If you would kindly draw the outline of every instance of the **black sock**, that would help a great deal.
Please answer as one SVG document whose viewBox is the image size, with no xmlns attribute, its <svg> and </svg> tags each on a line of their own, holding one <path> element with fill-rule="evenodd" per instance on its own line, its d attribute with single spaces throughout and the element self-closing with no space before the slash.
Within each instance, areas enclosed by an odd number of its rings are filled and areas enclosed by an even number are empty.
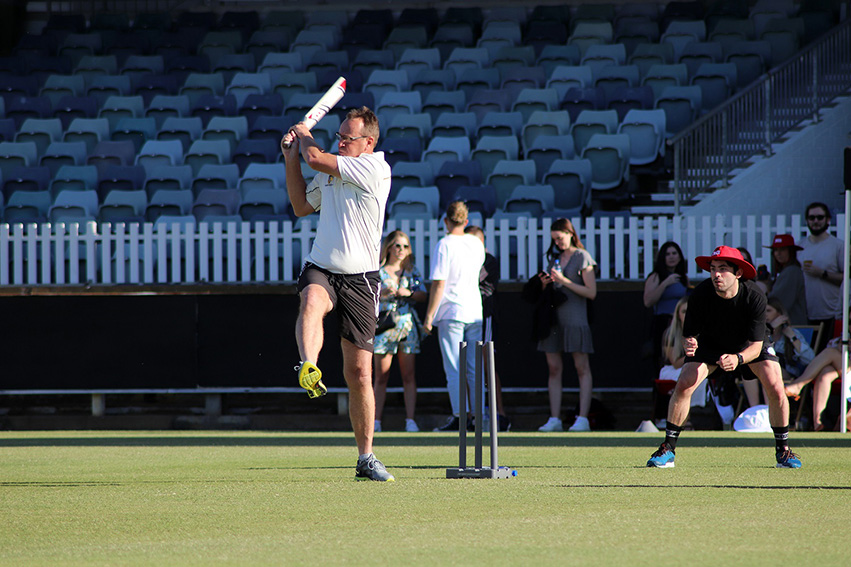
<svg viewBox="0 0 851 567">
<path fill-rule="evenodd" d="M 668 422 L 666 426 L 666 433 L 665 442 L 669 445 L 672 450 L 676 448 L 676 445 L 679 434 L 682 432 L 683 428 L 682 426 L 678 426 Z"/>
<path fill-rule="evenodd" d="M 778 452 L 788 450 L 788 435 L 789 429 L 788 425 L 783 427 L 772 427 L 774 434 L 776 446 L 776 449 Z"/>
</svg>

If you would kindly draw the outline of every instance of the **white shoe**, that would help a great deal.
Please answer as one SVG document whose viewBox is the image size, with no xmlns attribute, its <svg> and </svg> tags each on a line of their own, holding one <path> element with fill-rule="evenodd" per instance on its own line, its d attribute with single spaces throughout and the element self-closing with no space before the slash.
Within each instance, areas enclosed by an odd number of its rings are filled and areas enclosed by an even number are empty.
<svg viewBox="0 0 851 567">
<path fill-rule="evenodd" d="M 374 432 L 380 432 L 382 431 L 381 426 L 381 420 L 375 420 L 374 423 Z"/>
<path fill-rule="evenodd" d="M 406 419 L 405 427 L 405 431 L 408 432 L 419 432 L 420 430 L 415 420 L 411 419 Z"/>
<path fill-rule="evenodd" d="M 538 431 L 545 432 L 550 432 L 563 431 L 563 423 L 561 419 L 554 417 L 550 417 L 546 423 L 542 426 L 538 428 Z"/>
<path fill-rule="evenodd" d="M 579 416 L 577 416 L 574 423 L 567 431 L 574 432 L 586 432 L 591 430 L 588 418 Z"/>
</svg>

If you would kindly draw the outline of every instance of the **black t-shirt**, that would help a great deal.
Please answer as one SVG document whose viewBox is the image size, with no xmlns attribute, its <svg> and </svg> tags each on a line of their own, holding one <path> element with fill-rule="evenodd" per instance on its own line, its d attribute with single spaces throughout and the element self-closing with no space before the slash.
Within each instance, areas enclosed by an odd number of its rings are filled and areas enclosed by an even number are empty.
<svg viewBox="0 0 851 567">
<path fill-rule="evenodd" d="M 500 267 L 499 260 L 490 253 L 486 253 L 484 263 L 480 272 L 479 283 L 479 287 L 483 302 L 483 317 L 486 318 L 495 314 L 495 305 L 497 286 L 500 276 Z"/>
<path fill-rule="evenodd" d="M 740 281 L 737 295 L 730 299 L 724 299 L 716 293 L 711 280 L 707 279 L 696 287 L 689 300 L 683 331 L 683 337 L 698 336 L 698 349 L 695 358 L 716 360 L 720 355 L 740 352 L 751 342 L 765 341 L 767 334 L 765 309 L 767 300 L 765 294 L 750 281 Z"/>
</svg>

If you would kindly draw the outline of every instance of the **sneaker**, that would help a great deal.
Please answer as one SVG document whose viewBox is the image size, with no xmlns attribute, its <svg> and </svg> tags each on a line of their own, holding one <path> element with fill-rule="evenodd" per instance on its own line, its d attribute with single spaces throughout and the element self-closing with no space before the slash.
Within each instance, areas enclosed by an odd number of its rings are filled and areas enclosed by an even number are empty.
<svg viewBox="0 0 851 567">
<path fill-rule="evenodd" d="M 360 481 L 367 480 L 376 481 L 391 482 L 395 481 L 395 477 L 391 474 L 387 472 L 383 464 L 375 458 L 374 454 L 370 454 L 368 458 L 358 462 L 356 470 L 355 480 Z"/>
<path fill-rule="evenodd" d="M 498 431 L 502 432 L 506 432 L 510 430 L 511 425 L 511 421 L 509 417 L 505 415 L 498 414 L 497 417 Z"/>
<path fill-rule="evenodd" d="M 419 432 L 420 430 L 415 420 L 411 419 L 406 419 L 405 427 L 405 431 L 408 432 Z"/>
<path fill-rule="evenodd" d="M 445 424 L 442 426 L 434 429 L 435 432 L 453 431 L 456 432 L 459 430 L 460 421 L 457 416 L 453 416 L 448 418 Z"/>
<path fill-rule="evenodd" d="M 587 417 L 576 416 L 574 424 L 567 431 L 574 432 L 587 432 L 591 430 L 589 421 Z"/>
<path fill-rule="evenodd" d="M 652 454 L 651 458 L 647 462 L 647 467 L 664 468 L 675 468 L 674 458 L 675 460 L 675 452 L 667 443 L 663 442 L 658 450 Z"/>
<path fill-rule="evenodd" d="M 545 432 L 552 432 L 563 431 L 563 424 L 562 420 L 556 417 L 550 417 L 546 423 L 542 426 L 538 428 L 538 431 Z"/>
<path fill-rule="evenodd" d="M 374 432 L 380 432 L 382 431 L 381 426 L 381 420 L 375 420 L 374 423 Z"/>
<path fill-rule="evenodd" d="M 309 362 L 303 362 L 297 367 L 298 373 L 299 385 L 306 390 L 310 398 L 317 398 L 327 394 L 327 387 L 321 382 L 322 373 L 315 365 Z"/>
<path fill-rule="evenodd" d="M 799 456 L 791 451 L 791 450 L 787 448 L 782 451 L 777 451 L 776 456 L 776 468 L 800 468 L 803 466 Z"/>
</svg>

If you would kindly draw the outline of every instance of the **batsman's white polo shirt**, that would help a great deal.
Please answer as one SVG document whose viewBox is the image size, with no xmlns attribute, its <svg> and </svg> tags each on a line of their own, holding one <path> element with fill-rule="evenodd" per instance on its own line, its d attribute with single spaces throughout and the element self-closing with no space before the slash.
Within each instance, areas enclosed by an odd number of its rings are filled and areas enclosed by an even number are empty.
<svg viewBox="0 0 851 567">
<path fill-rule="evenodd" d="M 337 156 L 337 164 L 341 177 L 337 178 L 324 173 L 318 173 L 307 187 L 308 201 L 320 214 L 316 235 L 312 248 L 306 260 L 331 272 L 343 274 L 354 274 L 378 270 L 385 209 L 391 186 L 391 170 L 381 151 L 354 157 Z M 318 189 L 321 200 L 314 198 Z"/>
</svg>

